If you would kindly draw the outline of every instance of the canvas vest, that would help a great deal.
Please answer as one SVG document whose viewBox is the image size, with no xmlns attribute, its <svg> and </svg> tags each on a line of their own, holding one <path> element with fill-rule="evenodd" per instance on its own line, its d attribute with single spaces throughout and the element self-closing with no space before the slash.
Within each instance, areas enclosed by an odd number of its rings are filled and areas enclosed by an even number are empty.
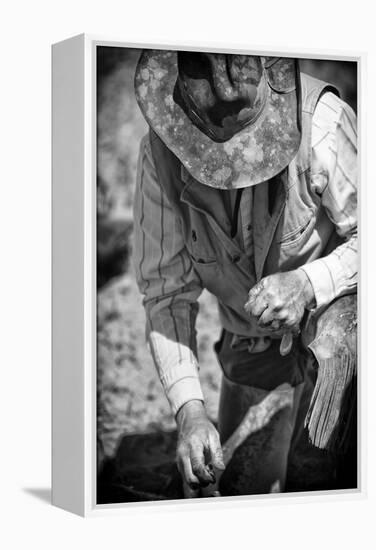
<svg viewBox="0 0 376 550">
<path fill-rule="evenodd" d="M 250 288 L 264 276 L 278 272 L 289 271 L 330 253 L 340 242 L 333 225 L 328 217 L 312 182 L 321 175 L 311 173 L 312 146 L 311 141 L 313 113 L 320 96 L 328 90 L 339 95 L 337 90 L 327 83 L 302 74 L 301 78 L 302 126 L 302 139 L 297 155 L 283 172 L 271 180 L 254 186 L 252 220 L 254 253 L 252 257 L 246 254 L 237 240 L 231 238 L 231 221 L 225 208 L 224 193 L 228 192 L 203 185 L 193 178 L 177 158 L 154 132 L 150 129 L 150 142 L 157 175 L 159 182 L 180 219 L 183 238 L 195 270 L 202 282 L 203 287 L 217 297 L 222 325 L 227 331 L 244 336 L 261 336 L 265 334 L 244 310 Z M 269 185 L 276 186 L 272 211 L 269 206 Z"/>
</svg>

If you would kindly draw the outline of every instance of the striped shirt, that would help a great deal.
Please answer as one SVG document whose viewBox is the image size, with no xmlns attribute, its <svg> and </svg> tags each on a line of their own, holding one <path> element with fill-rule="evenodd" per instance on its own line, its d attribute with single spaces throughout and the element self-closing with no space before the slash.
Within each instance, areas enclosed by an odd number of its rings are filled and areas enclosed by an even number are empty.
<svg viewBox="0 0 376 550">
<path fill-rule="evenodd" d="M 204 400 L 199 382 L 196 345 L 195 322 L 198 309 L 197 301 L 202 289 L 201 281 L 193 268 L 191 260 L 183 241 L 179 219 L 170 204 L 157 178 L 150 147 L 149 137 L 145 136 L 141 144 L 134 207 L 134 251 L 133 258 L 138 285 L 143 296 L 147 320 L 146 335 L 163 386 L 175 414 L 184 403 L 192 399 Z M 326 93 L 318 102 L 312 120 L 312 185 L 320 196 L 323 205 L 338 234 L 347 240 L 329 255 L 302 266 L 311 282 L 318 307 L 328 304 L 335 298 L 355 288 L 357 283 L 357 210 L 356 206 L 357 168 L 356 156 L 357 150 L 356 117 L 351 108 L 332 93 Z M 238 236 L 247 255 L 253 256 L 252 229 L 252 188 L 244 188 L 241 198 L 238 225 Z"/>
</svg>

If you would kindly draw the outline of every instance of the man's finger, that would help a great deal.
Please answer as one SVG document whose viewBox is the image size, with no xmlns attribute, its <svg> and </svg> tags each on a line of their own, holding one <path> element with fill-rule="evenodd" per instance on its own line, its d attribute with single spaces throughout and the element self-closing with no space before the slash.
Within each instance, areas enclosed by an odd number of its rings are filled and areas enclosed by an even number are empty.
<svg viewBox="0 0 376 550">
<path fill-rule="evenodd" d="M 201 492 L 200 488 L 194 489 L 193 489 L 186 483 L 184 479 L 183 480 L 183 491 L 184 497 L 185 499 L 190 498 L 198 498 L 201 496 Z"/>
<path fill-rule="evenodd" d="M 198 479 L 201 485 L 205 486 L 213 482 L 214 478 L 214 474 L 208 468 L 205 464 L 204 452 L 202 448 L 192 447 L 190 456 L 191 460 L 192 470 L 194 474 Z"/>
<path fill-rule="evenodd" d="M 268 305 L 265 299 L 261 293 L 256 299 L 255 301 L 248 302 L 245 304 L 245 308 L 248 313 L 255 317 L 259 317 L 265 310 L 268 306 Z"/>
<path fill-rule="evenodd" d="M 221 470 L 225 470 L 225 465 L 223 459 L 223 455 L 222 448 L 220 444 L 219 437 L 212 436 L 209 440 L 209 444 L 210 456 L 211 462 L 214 468 Z"/>
<path fill-rule="evenodd" d="M 251 288 L 248 294 L 248 301 L 247 303 L 254 301 L 260 293 L 264 288 L 264 281 L 263 279 Z"/>
<path fill-rule="evenodd" d="M 280 346 L 280 352 L 281 356 L 284 356 L 290 353 L 292 347 L 293 341 L 293 337 L 291 332 L 288 332 L 283 335 Z"/>
<path fill-rule="evenodd" d="M 262 314 L 258 320 L 258 324 L 263 327 L 267 327 L 275 330 L 279 330 L 285 323 L 287 316 L 286 312 L 284 310 L 278 311 L 273 310 L 269 306 Z"/>
<path fill-rule="evenodd" d="M 184 480 L 189 487 L 193 490 L 197 490 L 200 485 L 200 481 L 193 472 L 192 469 L 190 458 L 187 453 L 179 457 L 177 463 L 178 469 Z"/>
<path fill-rule="evenodd" d="M 275 317 L 275 312 L 269 307 L 267 307 L 261 315 L 258 320 L 258 324 L 262 327 L 269 327 L 276 318 Z"/>
</svg>

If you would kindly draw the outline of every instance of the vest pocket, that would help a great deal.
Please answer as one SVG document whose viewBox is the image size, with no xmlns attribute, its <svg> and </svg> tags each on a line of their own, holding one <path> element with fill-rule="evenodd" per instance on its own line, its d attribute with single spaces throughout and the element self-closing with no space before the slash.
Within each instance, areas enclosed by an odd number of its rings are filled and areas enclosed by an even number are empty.
<svg viewBox="0 0 376 550">
<path fill-rule="evenodd" d="M 215 254 L 215 250 L 211 244 L 210 240 L 208 239 L 204 242 L 199 238 L 199 234 L 196 230 L 192 230 L 189 240 L 185 241 L 186 248 L 194 264 L 199 264 L 203 265 L 216 263 L 217 259 Z"/>
<path fill-rule="evenodd" d="M 314 215 L 308 219 L 301 226 L 294 230 L 284 234 L 276 243 L 282 248 L 294 247 L 299 244 L 300 247 L 309 237 L 311 233 L 311 229 L 314 227 L 316 219 Z"/>
<path fill-rule="evenodd" d="M 221 278 L 221 275 L 218 264 L 216 260 L 209 260 L 202 258 L 196 258 L 191 255 L 191 258 L 194 269 L 199 276 L 204 287 L 210 292 L 216 296 L 218 292 L 218 284 Z"/>
<path fill-rule="evenodd" d="M 202 267 L 206 267 L 215 266 L 217 265 L 217 261 L 215 260 L 209 260 L 202 258 L 194 259 L 193 257 L 192 260 L 195 266 Z"/>
<path fill-rule="evenodd" d="M 216 259 L 201 257 L 196 258 L 195 256 L 191 255 L 191 259 L 195 269 L 198 271 L 202 270 L 204 272 L 210 268 L 218 268 L 218 264 Z"/>
</svg>

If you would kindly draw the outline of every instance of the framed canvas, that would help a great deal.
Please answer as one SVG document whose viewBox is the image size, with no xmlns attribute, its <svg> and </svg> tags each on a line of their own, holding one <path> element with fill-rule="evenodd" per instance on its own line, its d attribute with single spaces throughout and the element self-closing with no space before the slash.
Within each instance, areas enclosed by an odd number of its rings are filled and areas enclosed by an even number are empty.
<svg viewBox="0 0 376 550">
<path fill-rule="evenodd" d="M 262 500 L 355 498 L 364 492 L 362 412 L 363 376 L 359 360 L 361 315 L 358 301 L 357 202 L 362 161 L 357 135 L 361 129 L 364 57 L 360 54 L 312 52 L 236 49 L 227 44 L 131 44 L 81 35 L 55 44 L 52 49 L 53 281 L 53 399 L 52 492 L 54 505 L 84 516 L 143 506 L 219 506 L 223 503 L 245 501 L 252 506 Z"/>
</svg>

